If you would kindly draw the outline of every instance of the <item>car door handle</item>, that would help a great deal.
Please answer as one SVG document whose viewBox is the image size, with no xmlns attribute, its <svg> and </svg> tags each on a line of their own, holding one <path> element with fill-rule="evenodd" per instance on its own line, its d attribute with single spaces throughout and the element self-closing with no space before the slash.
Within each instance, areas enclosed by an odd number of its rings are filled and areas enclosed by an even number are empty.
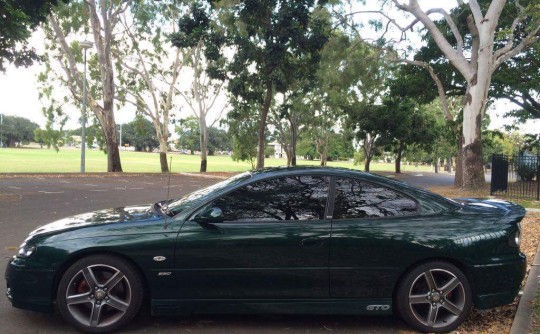
<svg viewBox="0 0 540 334">
<path fill-rule="evenodd" d="M 301 240 L 301 245 L 304 247 L 319 247 L 323 245 L 323 239 L 322 239 L 318 237 L 310 237 L 312 238 L 308 238 Z"/>
</svg>

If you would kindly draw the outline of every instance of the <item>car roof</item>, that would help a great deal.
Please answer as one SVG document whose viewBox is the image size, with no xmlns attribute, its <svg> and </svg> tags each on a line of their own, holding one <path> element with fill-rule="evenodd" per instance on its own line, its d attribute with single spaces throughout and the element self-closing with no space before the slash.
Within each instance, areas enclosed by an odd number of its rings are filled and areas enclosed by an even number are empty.
<svg viewBox="0 0 540 334">
<path fill-rule="evenodd" d="M 270 167 L 249 171 L 251 175 L 252 179 L 264 178 L 274 176 L 279 176 L 295 174 L 303 174 L 318 173 L 340 176 L 354 176 L 361 177 L 367 180 L 378 181 L 386 183 L 395 183 L 400 185 L 398 186 L 410 186 L 405 183 L 383 176 L 377 175 L 362 171 L 348 168 L 339 167 L 317 166 L 296 166 L 292 167 L 286 166 L 281 166 L 279 167 Z"/>
</svg>

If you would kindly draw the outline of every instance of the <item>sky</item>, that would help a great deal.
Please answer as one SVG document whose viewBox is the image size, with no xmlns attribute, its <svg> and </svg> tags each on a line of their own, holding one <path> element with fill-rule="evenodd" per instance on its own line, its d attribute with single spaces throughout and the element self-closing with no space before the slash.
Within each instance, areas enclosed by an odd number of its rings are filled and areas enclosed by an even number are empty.
<svg viewBox="0 0 540 334">
<path fill-rule="evenodd" d="M 43 64 L 37 63 L 28 68 L 18 68 L 8 65 L 6 73 L 0 73 L 0 113 L 6 115 L 14 115 L 27 118 L 44 127 L 47 120 L 41 110 L 43 106 L 38 97 L 38 88 L 36 77 L 43 69 Z M 488 112 L 491 119 L 490 129 L 501 129 L 506 125 L 513 121 L 502 117 L 506 111 L 516 109 L 515 105 L 506 101 L 501 100 L 495 102 Z M 64 111 L 70 116 L 65 128 L 70 129 L 79 127 L 78 121 L 80 116 L 80 108 L 73 106 L 66 106 Z M 118 124 L 129 123 L 135 116 L 134 108 L 128 106 L 116 111 L 115 117 Z M 42 31 L 38 30 L 33 34 L 29 44 L 39 52 L 43 52 L 43 43 L 44 35 Z M 520 132 L 540 134 L 540 121 L 529 121 L 524 125 L 520 125 Z M 188 107 L 184 105 L 180 112 L 175 112 L 180 119 L 191 115 Z M 363 9 L 378 9 L 374 7 L 375 1 L 369 0 Z M 433 1 L 421 0 L 421 5 L 425 8 L 429 8 Z M 448 9 L 453 5 L 451 1 L 438 4 Z M 401 17 L 400 23 L 408 22 L 411 18 Z M 224 95 L 220 99 L 221 106 L 226 103 L 226 99 Z M 419 47 L 419 39 L 413 40 L 413 45 Z M 66 89 L 60 93 L 69 94 Z M 355 5 L 356 10 L 361 8 Z M 171 128 L 171 133 L 175 129 Z M 82 35 L 81 40 L 85 39 Z"/>
</svg>

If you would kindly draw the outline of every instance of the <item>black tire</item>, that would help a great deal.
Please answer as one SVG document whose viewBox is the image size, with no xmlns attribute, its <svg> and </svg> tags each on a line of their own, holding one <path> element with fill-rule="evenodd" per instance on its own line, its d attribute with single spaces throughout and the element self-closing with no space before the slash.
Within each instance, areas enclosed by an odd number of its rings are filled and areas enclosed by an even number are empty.
<svg viewBox="0 0 540 334">
<path fill-rule="evenodd" d="M 472 307 L 472 292 L 467 278 L 460 269 L 449 263 L 441 261 L 434 261 L 419 265 L 408 272 L 399 284 L 395 297 L 395 303 L 398 313 L 406 323 L 417 330 L 423 332 L 433 332 L 438 333 L 451 331 L 457 328 L 469 314 Z"/>
<path fill-rule="evenodd" d="M 88 333 L 106 333 L 116 330 L 132 320 L 139 310 L 143 300 L 143 284 L 137 270 L 127 261 L 121 258 L 109 255 L 93 255 L 78 260 L 66 270 L 60 281 L 57 294 L 57 305 L 60 313 L 65 320 L 81 331 Z"/>
</svg>

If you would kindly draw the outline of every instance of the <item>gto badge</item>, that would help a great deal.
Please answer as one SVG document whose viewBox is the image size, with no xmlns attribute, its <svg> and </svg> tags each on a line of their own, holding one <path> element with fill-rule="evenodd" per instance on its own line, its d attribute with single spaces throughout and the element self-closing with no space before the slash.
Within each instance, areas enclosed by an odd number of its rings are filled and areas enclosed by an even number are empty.
<svg viewBox="0 0 540 334">
<path fill-rule="evenodd" d="M 157 262 L 161 262 L 166 260 L 166 257 L 162 256 L 156 256 L 152 258 L 154 259 L 153 260 Z"/>
<path fill-rule="evenodd" d="M 159 271 L 158 276 L 169 276 L 173 273 L 169 272 L 160 272 Z"/>
<path fill-rule="evenodd" d="M 390 309 L 390 305 L 368 305 L 366 309 L 369 311 L 381 311 L 379 310 L 385 311 Z"/>
</svg>

